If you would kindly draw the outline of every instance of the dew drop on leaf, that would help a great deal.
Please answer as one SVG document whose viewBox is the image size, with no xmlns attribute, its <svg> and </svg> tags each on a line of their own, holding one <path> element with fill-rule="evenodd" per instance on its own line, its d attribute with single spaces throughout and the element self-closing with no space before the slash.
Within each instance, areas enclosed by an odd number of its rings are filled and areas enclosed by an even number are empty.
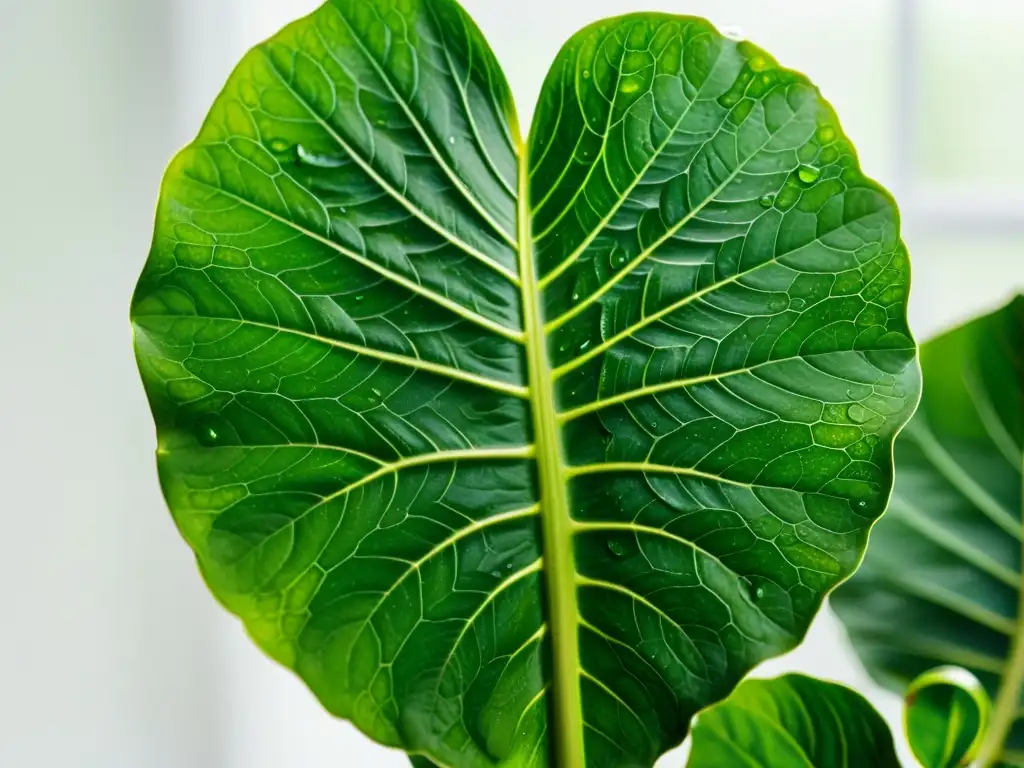
<svg viewBox="0 0 1024 768">
<path fill-rule="evenodd" d="M 501 576 L 501 572 L 497 570 L 495 570 L 491 572 L 491 576 L 495 578 L 500 578 Z"/>
<path fill-rule="evenodd" d="M 212 427 L 206 427 L 201 430 L 199 434 L 199 442 L 206 447 L 211 447 L 217 444 L 219 436 L 217 431 Z"/>
<path fill-rule="evenodd" d="M 371 390 L 372 394 L 377 397 L 380 397 L 382 393 L 378 388 L 374 387 Z"/>
<path fill-rule="evenodd" d="M 766 208 L 771 208 L 774 204 L 775 200 L 775 196 L 771 194 L 766 194 L 759 199 L 759 203 L 761 207 Z"/>
<path fill-rule="evenodd" d="M 607 547 L 611 554 L 617 558 L 623 558 L 627 553 L 626 546 L 618 539 L 612 538 L 607 539 Z"/>
<path fill-rule="evenodd" d="M 591 75 L 589 70 L 584 70 L 582 74 L 584 79 L 589 79 Z"/>
<path fill-rule="evenodd" d="M 816 167 L 808 165 L 801 165 L 798 170 L 797 173 L 799 180 L 805 184 L 813 184 L 820 176 L 820 170 Z"/>
<path fill-rule="evenodd" d="M 759 600 L 763 598 L 765 594 L 764 588 L 759 586 L 754 592 L 754 601 Z"/>
<path fill-rule="evenodd" d="M 300 144 L 295 147 L 298 161 L 306 165 L 321 168 L 337 168 L 345 164 L 341 159 L 327 155 L 318 154 L 308 150 Z"/>
<path fill-rule="evenodd" d="M 860 424 L 864 423 L 869 420 L 870 416 L 869 412 L 864 407 L 857 404 L 852 404 L 847 410 L 847 415 L 850 420 L 855 423 Z"/>
<path fill-rule="evenodd" d="M 454 145 L 456 140 L 454 136 L 449 136 L 448 139 L 449 144 Z"/>
</svg>

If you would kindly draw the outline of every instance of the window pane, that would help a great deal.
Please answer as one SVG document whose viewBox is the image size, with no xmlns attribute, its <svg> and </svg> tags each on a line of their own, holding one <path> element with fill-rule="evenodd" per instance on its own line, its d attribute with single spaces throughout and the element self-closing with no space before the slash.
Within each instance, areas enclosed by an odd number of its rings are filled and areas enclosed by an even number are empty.
<svg viewBox="0 0 1024 768">
<path fill-rule="evenodd" d="M 976 234 L 969 235 L 917 233 L 909 230 L 905 233 L 912 260 L 913 278 L 911 297 L 911 324 L 920 342 L 943 330 L 1000 305 L 1024 288 L 1024 235 L 1009 234 L 980 237 Z"/>
<path fill-rule="evenodd" d="M 1016 0 L 918 0 L 922 20 L 921 81 L 918 169 L 926 179 L 944 181 L 999 182 L 1015 181 L 1024 184 L 1024 155 L 1017 145 L 1024 113 L 1024 44 L 1024 4 Z"/>
</svg>

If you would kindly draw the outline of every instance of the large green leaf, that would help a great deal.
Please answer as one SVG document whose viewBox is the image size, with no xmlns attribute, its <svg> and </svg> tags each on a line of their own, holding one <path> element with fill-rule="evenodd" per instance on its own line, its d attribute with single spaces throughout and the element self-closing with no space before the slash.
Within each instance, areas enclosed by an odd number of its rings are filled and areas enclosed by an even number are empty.
<svg viewBox="0 0 1024 768">
<path fill-rule="evenodd" d="M 479 31 L 452 0 L 335 0 L 244 57 L 195 141 L 173 161 L 162 188 L 154 244 L 131 308 L 138 358 L 158 427 L 160 473 L 169 505 L 211 588 L 268 653 L 300 674 L 326 706 L 378 741 L 424 755 L 440 766 L 646 766 L 684 737 L 692 713 L 727 694 L 753 665 L 796 645 L 827 592 L 854 569 L 890 491 L 892 439 L 917 399 L 916 353 L 904 320 L 909 271 L 893 202 L 858 169 L 854 151 L 816 89 L 753 46 L 726 39 L 702 20 L 647 14 L 600 22 L 573 37 L 553 64 L 525 147 L 505 79 Z"/>
<path fill-rule="evenodd" d="M 725 700 L 699 716 L 694 726 L 688 768 L 725 768 L 733 766 L 751 768 L 900 768 L 892 737 L 886 722 L 861 695 L 843 686 L 800 675 L 793 674 L 771 680 L 746 680 Z"/>
<path fill-rule="evenodd" d="M 882 682 L 900 691 L 914 678 L 939 664 L 961 665 L 974 673 L 996 699 L 991 721 L 979 758 L 987 766 L 1005 750 L 1004 762 L 1024 766 L 1024 723 L 1019 720 L 1024 674 L 1024 634 L 1021 630 L 1022 446 L 1024 442 L 1024 299 L 1018 298 L 1007 306 L 929 341 L 921 350 L 925 386 L 921 408 L 896 444 L 898 478 L 890 510 L 873 535 L 871 548 L 860 572 L 833 597 L 833 604 L 870 672 Z"/>
</svg>

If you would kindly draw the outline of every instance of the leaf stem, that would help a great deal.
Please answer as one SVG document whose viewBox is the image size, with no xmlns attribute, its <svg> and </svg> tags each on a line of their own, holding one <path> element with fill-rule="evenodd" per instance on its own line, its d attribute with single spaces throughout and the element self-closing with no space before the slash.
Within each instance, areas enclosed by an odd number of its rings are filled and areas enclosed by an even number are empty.
<svg viewBox="0 0 1024 768">
<path fill-rule="evenodd" d="M 553 713 L 555 727 L 549 729 L 554 743 L 554 764 L 562 768 L 583 768 L 585 764 L 581 696 L 579 676 L 578 607 L 573 549 L 573 524 L 570 513 L 560 428 L 554 400 L 554 390 L 532 246 L 527 147 L 522 145 L 520 155 L 518 194 L 518 235 L 529 374 L 529 389 L 533 396 L 533 416 L 541 499 L 543 548 L 546 568 L 546 587 L 553 660 Z"/>
<path fill-rule="evenodd" d="M 1024 577 L 1019 588 L 1017 622 L 1017 629 L 1012 642 L 1010 655 L 999 688 L 989 724 L 984 736 L 972 768 L 987 768 L 996 764 L 1002 757 L 1009 730 L 1017 718 L 1020 707 L 1021 694 L 1024 689 Z M 1021 560 L 1024 564 L 1024 542 L 1021 546 Z"/>
</svg>

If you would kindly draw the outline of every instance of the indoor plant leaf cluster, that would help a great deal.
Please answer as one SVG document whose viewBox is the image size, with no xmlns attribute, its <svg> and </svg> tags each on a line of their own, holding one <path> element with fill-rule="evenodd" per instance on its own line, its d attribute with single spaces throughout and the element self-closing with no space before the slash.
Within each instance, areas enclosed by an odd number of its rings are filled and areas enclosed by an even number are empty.
<svg viewBox="0 0 1024 768">
<path fill-rule="evenodd" d="M 266 652 L 299 674 L 327 708 L 381 743 L 403 748 L 420 764 L 443 766 L 648 766 L 685 736 L 694 714 L 726 696 L 755 664 L 796 646 L 827 593 L 854 571 L 891 492 L 893 439 L 915 407 L 920 383 L 906 317 L 909 271 L 895 204 L 865 175 L 831 108 L 810 83 L 749 43 L 730 40 L 701 19 L 644 13 L 598 22 L 572 37 L 552 64 L 528 136 L 522 135 L 506 80 L 480 32 L 454 0 L 333 0 L 249 53 L 233 73 L 194 142 L 171 163 L 161 189 L 153 246 L 131 305 L 136 354 L 157 425 L 159 474 L 169 506 L 211 589 Z M 878 723 L 845 693 L 822 693 L 808 680 L 776 683 L 838 704 L 875 737 Z M 772 697 L 775 690 L 750 682 L 736 695 Z"/>
<path fill-rule="evenodd" d="M 883 684 L 902 692 L 911 680 L 935 666 L 950 664 L 969 669 L 993 697 L 992 714 L 976 756 L 979 765 L 1024 765 L 1024 725 L 1021 721 L 1021 694 L 1024 689 L 1024 636 L 1021 611 L 1022 453 L 1024 442 L 1024 298 L 1019 297 L 1007 305 L 925 343 L 920 350 L 925 386 L 920 408 L 896 444 L 897 481 L 889 511 L 875 530 L 865 562 L 854 578 L 834 595 L 832 602 L 868 670 Z"/>
</svg>

